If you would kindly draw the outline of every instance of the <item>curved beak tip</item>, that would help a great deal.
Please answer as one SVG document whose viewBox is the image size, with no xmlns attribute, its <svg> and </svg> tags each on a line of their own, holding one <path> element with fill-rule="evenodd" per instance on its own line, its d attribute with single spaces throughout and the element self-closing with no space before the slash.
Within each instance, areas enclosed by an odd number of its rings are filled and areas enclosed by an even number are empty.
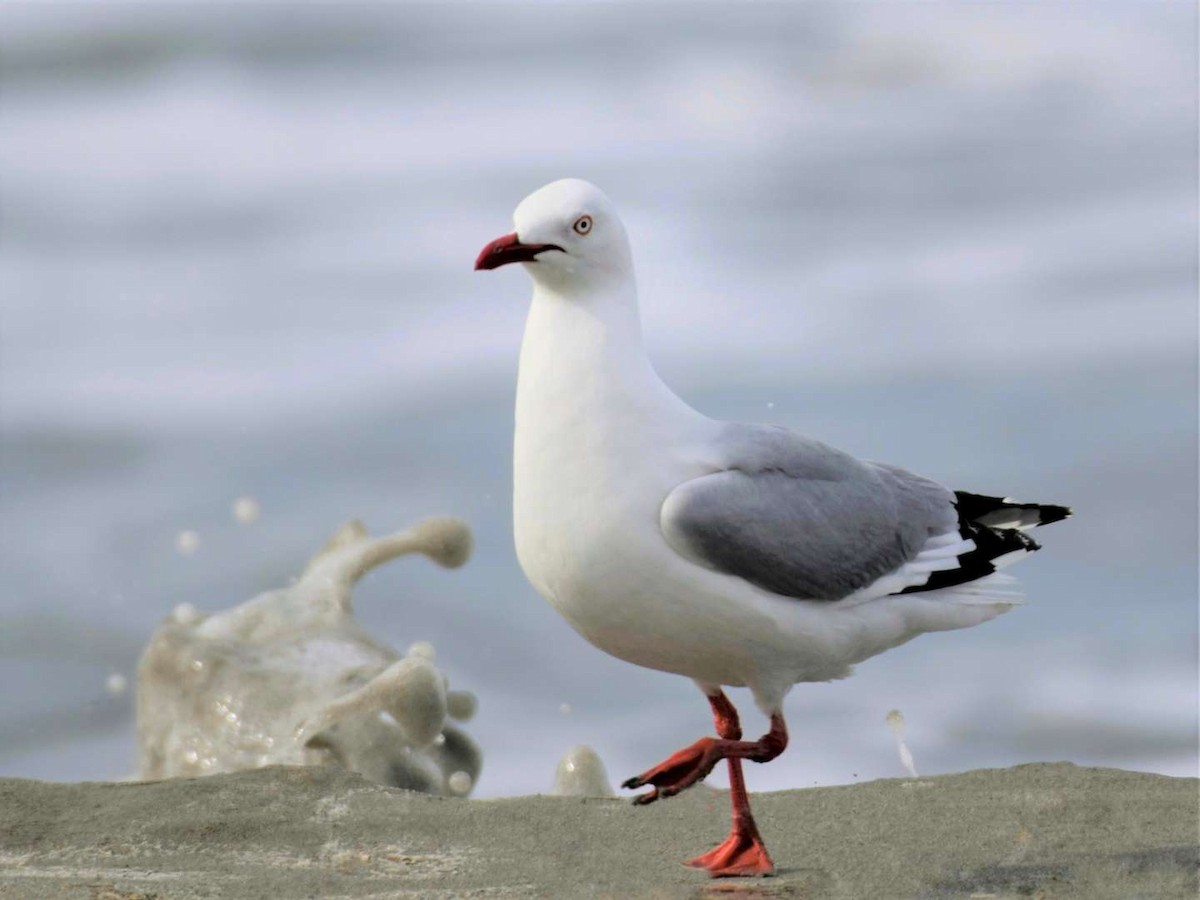
<svg viewBox="0 0 1200 900">
<path fill-rule="evenodd" d="M 513 248 L 521 246 L 517 235 L 515 232 L 496 239 L 487 244 L 480 252 L 473 267 L 475 271 L 493 269 L 513 260 L 511 252 Z"/>
<path fill-rule="evenodd" d="M 525 244 L 520 241 L 516 232 L 496 239 L 485 246 L 477 257 L 474 267 L 476 271 L 494 269 L 511 262 L 531 262 L 536 260 L 538 254 L 548 250 L 557 250 L 562 251 L 563 247 L 553 244 Z"/>
</svg>

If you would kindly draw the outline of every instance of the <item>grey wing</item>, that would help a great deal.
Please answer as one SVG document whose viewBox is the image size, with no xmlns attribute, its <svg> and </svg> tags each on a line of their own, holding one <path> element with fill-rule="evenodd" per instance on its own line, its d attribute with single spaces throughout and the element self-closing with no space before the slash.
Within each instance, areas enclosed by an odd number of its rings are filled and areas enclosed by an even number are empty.
<svg viewBox="0 0 1200 900">
<path fill-rule="evenodd" d="M 667 495 L 660 513 L 660 526 L 669 544 L 682 555 L 706 567 L 745 579 L 765 590 L 785 596 L 815 600 L 839 600 L 914 561 L 931 538 L 957 533 L 953 493 L 940 485 L 898 468 L 867 463 L 780 427 L 729 424 L 720 435 L 723 470 L 685 482 Z"/>
</svg>

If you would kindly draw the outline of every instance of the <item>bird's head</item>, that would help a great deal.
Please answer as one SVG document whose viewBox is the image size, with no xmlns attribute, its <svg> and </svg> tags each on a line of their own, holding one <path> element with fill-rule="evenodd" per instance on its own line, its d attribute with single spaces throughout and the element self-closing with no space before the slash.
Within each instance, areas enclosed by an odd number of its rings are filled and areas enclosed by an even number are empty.
<svg viewBox="0 0 1200 900">
<path fill-rule="evenodd" d="M 515 231 L 493 241 L 483 248 L 475 263 L 476 270 L 497 268 L 508 263 L 521 262 L 537 283 L 561 293 L 570 293 L 630 279 L 632 275 L 631 256 L 626 232 L 611 202 L 597 187 L 580 179 L 563 179 L 544 186 L 524 199 L 514 211 Z"/>
</svg>

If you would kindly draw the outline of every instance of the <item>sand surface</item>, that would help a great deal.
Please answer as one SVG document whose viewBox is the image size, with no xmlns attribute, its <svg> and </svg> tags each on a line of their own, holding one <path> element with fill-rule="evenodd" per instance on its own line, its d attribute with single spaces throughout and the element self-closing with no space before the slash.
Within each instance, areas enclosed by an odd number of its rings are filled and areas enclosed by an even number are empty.
<svg viewBox="0 0 1200 900">
<path fill-rule="evenodd" d="M 1059 764 L 1039 764 L 915 780 L 895 780 L 758 795 L 754 800 L 762 831 L 780 869 L 776 878 L 712 880 L 677 863 L 722 839 L 728 823 L 725 795 L 702 786 L 672 801 L 638 809 L 623 800 L 585 800 L 537 796 L 481 801 L 436 798 L 384 788 L 337 769 L 272 768 L 230 775 L 156 782 L 64 784 L 0 779 L 0 897 L 187 900 L 191 898 L 410 897 L 682 898 L 755 897 L 832 898 L 1197 897 L 1198 780 Z"/>
</svg>

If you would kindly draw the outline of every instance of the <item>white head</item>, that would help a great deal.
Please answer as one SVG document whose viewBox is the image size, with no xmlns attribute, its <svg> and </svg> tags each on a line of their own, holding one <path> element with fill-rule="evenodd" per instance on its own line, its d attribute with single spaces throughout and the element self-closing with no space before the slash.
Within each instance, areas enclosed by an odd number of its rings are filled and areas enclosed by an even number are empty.
<svg viewBox="0 0 1200 900">
<path fill-rule="evenodd" d="M 476 269 L 492 269 L 513 262 L 521 262 L 537 283 L 558 293 L 570 294 L 629 284 L 633 281 L 632 261 L 626 232 L 611 202 L 597 187 L 580 179 L 563 179 L 544 186 L 524 199 L 514 212 L 515 232 L 493 241 L 482 250 L 475 264 Z"/>
</svg>

